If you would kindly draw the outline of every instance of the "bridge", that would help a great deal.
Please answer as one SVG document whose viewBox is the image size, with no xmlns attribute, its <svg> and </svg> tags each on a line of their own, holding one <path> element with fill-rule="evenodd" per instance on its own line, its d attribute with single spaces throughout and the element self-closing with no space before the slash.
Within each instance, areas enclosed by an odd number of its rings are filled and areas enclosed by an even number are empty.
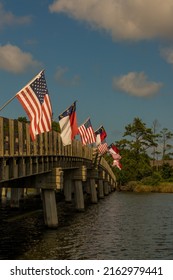
<svg viewBox="0 0 173 280">
<path fill-rule="evenodd" d="M 97 154 L 96 149 L 88 146 L 82 146 L 82 141 L 74 140 L 71 145 L 63 146 L 59 132 L 52 131 L 38 135 L 35 141 L 31 141 L 29 130 L 29 124 L 15 120 L 0 117 L 0 195 L 2 195 L 2 189 L 11 188 L 11 207 L 19 207 L 19 203 L 21 191 L 27 188 L 32 188 L 40 190 L 43 203 L 44 220 L 47 227 L 54 228 L 58 226 L 58 216 L 56 204 L 56 192 L 63 192 L 65 201 L 70 202 L 74 193 L 75 201 L 75 206 L 78 211 L 84 211 L 84 191 L 89 192 L 92 203 L 97 203 L 99 199 L 109 194 L 112 190 L 115 190 L 116 182 L 115 176 L 111 168 L 105 159 Z"/>
</svg>

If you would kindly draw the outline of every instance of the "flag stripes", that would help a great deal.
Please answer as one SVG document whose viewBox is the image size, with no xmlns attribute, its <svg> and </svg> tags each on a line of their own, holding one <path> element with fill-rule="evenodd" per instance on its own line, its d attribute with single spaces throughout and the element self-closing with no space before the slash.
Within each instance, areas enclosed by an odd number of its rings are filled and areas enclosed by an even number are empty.
<svg viewBox="0 0 173 280">
<path fill-rule="evenodd" d="M 98 147 L 98 152 L 103 155 L 104 154 L 108 151 L 108 147 L 107 143 L 102 143 L 104 144 L 100 144 Z"/>
<path fill-rule="evenodd" d="M 52 109 L 50 99 L 48 93 L 45 79 L 43 71 L 41 71 L 31 82 L 31 83 L 27 85 L 19 92 L 15 95 L 23 107 L 27 114 L 30 120 L 30 134 L 33 141 L 35 140 L 37 134 L 50 131 L 51 130 L 52 122 Z"/>
<path fill-rule="evenodd" d="M 78 129 L 81 139 L 83 145 L 95 143 L 96 140 L 94 131 L 91 124 L 90 119 L 88 119 L 84 124 L 78 127 Z"/>
</svg>

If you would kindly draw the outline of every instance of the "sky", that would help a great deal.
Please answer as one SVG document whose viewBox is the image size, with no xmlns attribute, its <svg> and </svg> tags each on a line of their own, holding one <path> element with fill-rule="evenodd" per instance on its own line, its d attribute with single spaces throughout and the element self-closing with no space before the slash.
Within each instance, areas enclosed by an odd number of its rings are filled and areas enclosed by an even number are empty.
<svg viewBox="0 0 173 280">
<path fill-rule="evenodd" d="M 173 128 L 173 0 L 125 0 L 36 0 L 25 1 L 21 0 L 0 0 L 0 108 L 13 97 L 35 76 L 43 69 L 45 69 L 45 75 L 48 89 L 53 109 L 53 120 L 57 118 L 64 110 L 77 100 L 77 121 L 80 126 L 89 116 L 94 130 L 103 125 L 107 133 L 107 144 L 120 140 L 125 131 L 125 126 L 132 123 L 135 117 L 140 118 L 150 129 L 156 119 L 159 125 L 157 129 L 168 128 L 171 132 Z M 0 111 L 0 116 L 13 119 L 27 115 L 18 100 L 15 98 Z"/>
</svg>

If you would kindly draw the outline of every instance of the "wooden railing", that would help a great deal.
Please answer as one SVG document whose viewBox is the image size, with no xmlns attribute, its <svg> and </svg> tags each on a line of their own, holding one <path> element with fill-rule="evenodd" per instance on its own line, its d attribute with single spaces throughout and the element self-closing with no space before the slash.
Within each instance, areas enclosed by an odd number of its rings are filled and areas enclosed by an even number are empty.
<svg viewBox="0 0 173 280">
<path fill-rule="evenodd" d="M 51 132 L 41 134 L 37 136 L 34 142 L 31 139 L 29 131 L 29 123 L 19 122 L 18 120 L 14 120 L 0 117 L 0 154 L 1 166 L 2 164 L 2 159 L 7 161 L 11 158 L 19 159 L 33 157 L 37 158 L 42 157 L 52 157 L 52 156 L 68 158 L 68 160 L 71 158 L 77 158 L 84 159 L 90 161 L 92 167 L 94 153 L 94 148 L 87 146 L 82 146 L 81 141 L 76 140 L 72 141 L 72 144 L 67 146 L 63 146 L 59 133 L 55 131 L 49 131 Z M 105 159 L 101 158 L 99 162 L 99 166 L 102 167 L 115 181 L 115 176 L 111 168 Z M 1 169 L 0 176 L 2 173 L 2 165 Z M 0 181 L 3 179 L 1 175 Z"/>
</svg>

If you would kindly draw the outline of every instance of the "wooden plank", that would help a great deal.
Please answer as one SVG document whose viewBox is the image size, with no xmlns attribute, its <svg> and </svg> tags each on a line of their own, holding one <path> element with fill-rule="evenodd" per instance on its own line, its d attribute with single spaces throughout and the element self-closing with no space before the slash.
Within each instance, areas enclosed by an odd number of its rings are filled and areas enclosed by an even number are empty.
<svg viewBox="0 0 173 280">
<path fill-rule="evenodd" d="M 56 131 L 52 131 L 52 154 L 55 155 L 57 154 L 57 132 Z"/>
<path fill-rule="evenodd" d="M 3 123 L 3 119 L 4 118 L 0 117 L 0 156 L 4 156 L 4 136 Z"/>
<path fill-rule="evenodd" d="M 52 155 L 53 153 L 52 140 L 52 132 L 51 130 L 48 134 L 49 144 L 49 155 Z"/>
<path fill-rule="evenodd" d="M 61 138 L 59 133 L 58 135 L 58 142 L 57 140 L 58 144 L 58 149 L 57 154 L 60 155 L 61 155 Z"/>
<path fill-rule="evenodd" d="M 14 120 L 14 155 L 19 155 L 19 134 L 18 123 L 20 123 L 16 120 Z"/>
<path fill-rule="evenodd" d="M 18 134 L 19 148 L 19 155 L 23 155 L 23 126 L 22 122 L 18 122 Z"/>
<path fill-rule="evenodd" d="M 10 119 L 9 120 L 9 138 L 10 150 L 9 154 L 10 156 L 14 156 L 14 120 Z"/>
<path fill-rule="evenodd" d="M 39 155 L 43 155 L 43 134 L 41 133 L 38 137 L 39 145 L 38 149 L 38 153 Z"/>
<path fill-rule="evenodd" d="M 44 134 L 44 141 L 45 153 L 43 154 L 48 155 L 48 134 L 46 131 Z"/>
<path fill-rule="evenodd" d="M 33 153 L 34 155 L 38 155 L 38 136 L 36 136 L 36 138 L 33 142 L 32 140 L 33 148 Z"/>
<path fill-rule="evenodd" d="M 30 143 L 31 145 L 31 140 L 29 130 L 29 124 L 25 124 L 26 126 L 26 154 L 29 155 L 31 154 L 31 146 Z"/>
</svg>

